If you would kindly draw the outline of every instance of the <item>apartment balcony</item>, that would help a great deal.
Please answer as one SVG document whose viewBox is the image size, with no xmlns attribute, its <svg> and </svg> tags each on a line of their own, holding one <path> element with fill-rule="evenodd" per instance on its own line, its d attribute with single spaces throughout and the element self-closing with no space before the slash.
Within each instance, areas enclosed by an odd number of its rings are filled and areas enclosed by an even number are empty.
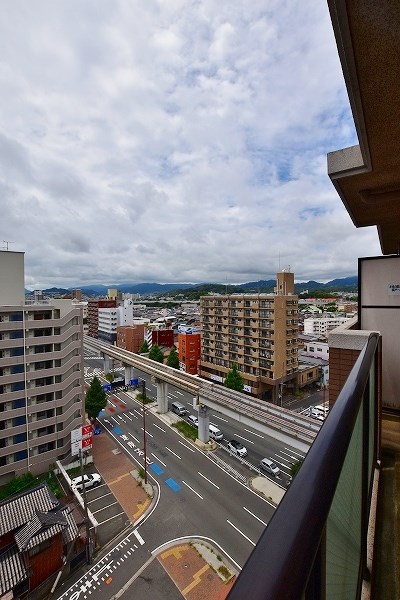
<svg viewBox="0 0 400 600">
<path fill-rule="evenodd" d="M 296 476 L 243 569 L 229 595 L 229 600 L 241 600 L 251 592 L 252 600 L 298 599 L 313 600 L 336 598 L 345 599 L 358 599 L 371 590 L 371 576 L 379 565 L 383 550 L 378 535 L 374 561 L 373 545 L 376 517 L 376 505 L 380 476 L 384 487 L 386 477 L 382 468 L 380 444 L 380 400 L 379 337 L 378 333 L 371 333 L 337 399 Z M 396 572 L 395 545 L 391 543 L 392 562 L 386 563 L 384 572 Z M 398 595 L 385 596 L 379 591 L 375 598 L 398 598 Z M 390 508 L 384 513 L 386 518 L 391 516 Z"/>
</svg>

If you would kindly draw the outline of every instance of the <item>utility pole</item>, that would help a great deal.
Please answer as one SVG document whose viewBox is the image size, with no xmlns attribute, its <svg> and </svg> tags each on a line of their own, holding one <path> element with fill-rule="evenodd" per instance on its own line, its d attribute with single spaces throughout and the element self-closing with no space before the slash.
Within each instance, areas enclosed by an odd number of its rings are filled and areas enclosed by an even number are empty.
<svg viewBox="0 0 400 600">
<path fill-rule="evenodd" d="M 90 523 L 89 522 L 87 501 L 86 488 L 84 484 L 83 464 L 82 457 L 82 449 L 79 450 L 80 469 L 82 484 L 82 492 L 84 504 L 85 521 L 86 533 L 86 558 L 87 564 L 91 564 L 92 561 L 91 550 Z"/>
</svg>

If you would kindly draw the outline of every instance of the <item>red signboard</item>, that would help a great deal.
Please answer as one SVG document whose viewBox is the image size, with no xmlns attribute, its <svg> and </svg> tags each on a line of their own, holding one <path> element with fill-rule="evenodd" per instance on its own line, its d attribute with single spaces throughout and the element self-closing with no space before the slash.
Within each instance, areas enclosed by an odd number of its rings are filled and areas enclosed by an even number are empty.
<svg viewBox="0 0 400 600">
<path fill-rule="evenodd" d="M 81 448 L 86 450 L 91 448 L 92 446 L 93 440 L 93 436 L 89 436 L 81 440 Z"/>
</svg>

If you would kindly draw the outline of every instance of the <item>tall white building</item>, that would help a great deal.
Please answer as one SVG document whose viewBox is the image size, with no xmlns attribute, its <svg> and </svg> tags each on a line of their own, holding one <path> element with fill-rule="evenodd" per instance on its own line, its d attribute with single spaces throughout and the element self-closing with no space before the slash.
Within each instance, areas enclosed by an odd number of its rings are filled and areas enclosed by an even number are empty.
<svg viewBox="0 0 400 600">
<path fill-rule="evenodd" d="M 118 315 L 116 307 L 110 308 L 104 308 L 98 307 L 98 338 L 107 342 L 114 344 L 117 337 Z"/>
<path fill-rule="evenodd" d="M 12 478 L 30 471 L 34 474 L 45 472 L 57 460 L 67 458 L 71 450 L 71 431 L 81 426 L 84 418 L 83 403 L 84 391 L 82 337 L 82 308 L 73 307 L 70 300 L 55 300 L 51 302 L 26 304 L 24 289 L 24 253 L 0 250 L 0 474 L 0 486 Z"/>
</svg>

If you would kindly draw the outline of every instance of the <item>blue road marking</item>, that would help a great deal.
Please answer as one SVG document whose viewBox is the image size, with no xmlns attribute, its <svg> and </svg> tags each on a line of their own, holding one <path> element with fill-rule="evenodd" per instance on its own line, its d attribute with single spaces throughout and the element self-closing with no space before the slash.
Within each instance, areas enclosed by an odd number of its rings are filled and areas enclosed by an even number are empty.
<svg viewBox="0 0 400 600">
<path fill-rule="evenodd" d="M 118 435 L 122 434 L 122 430 L 118 427 L 113 427 L 113 433 L 117 434 Z"/>
<path fill-rule="evenodd" d="M 156 474 L 161 475 L 165 471 L 157 464 L 154 463 L 150 465 L 150 467 Z"/>
<path fill-rule="evenodd" d="M 105 415 L 105 411 L 103 409 L 99 414 L 100 417 L 103 417 Z"/>
<path fill-rule="evenodd" d="M 175 492 L 178 492 L 181 488 L 179 484 L 172 479 L 170 478 L 165 481 L 168 486 Z"/>
</svg>

